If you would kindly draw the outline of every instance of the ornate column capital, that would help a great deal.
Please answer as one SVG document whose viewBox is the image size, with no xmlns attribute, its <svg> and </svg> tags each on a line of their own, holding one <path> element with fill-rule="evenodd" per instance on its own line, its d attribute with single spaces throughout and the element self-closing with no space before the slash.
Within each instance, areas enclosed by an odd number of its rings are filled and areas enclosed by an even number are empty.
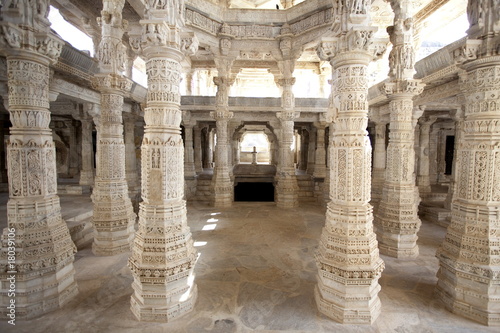
<svg viewBox="0 0 500 333">
<path fill-rule="evenodd" d="M 387 83 L 383 84 L 381 88 L 383 93 L 389 96 L 394 95 L 402 96 L 411 98 L 420 94 L 423 92 L 425 85 L 421 80 L 413 79 L 407 79 L 409 80 L 387 82 Z"/>
</svg>

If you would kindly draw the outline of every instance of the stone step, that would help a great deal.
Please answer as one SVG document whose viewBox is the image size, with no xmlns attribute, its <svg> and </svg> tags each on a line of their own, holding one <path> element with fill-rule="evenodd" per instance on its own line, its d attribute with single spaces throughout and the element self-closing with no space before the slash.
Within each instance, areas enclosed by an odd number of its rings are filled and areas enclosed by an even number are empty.
<svg viewBox="0 0 500 333">
<path fill-rule="evenodd" d="M 67 221 L 67 225 L 72 239 L 74 243 L 78 250 L 82 249 L 92 242 L 94 238 L 94 232 L 93 225 L 91 221 L 91 217 L 87 217 L 87 218 L 79 220 Z"/>
<path fill-rule="evenodd" d="M 439 225 L 443 227 L 448 227 L 451 217 L 451 211 L 439 205 L 432 204 L 426 203 L 421 203 L 419 206 L 419 215 L 423 218 L 428 221 Z"/>
<path fill-rule="evenodd" d="M 58 184 L 57 188 L 58 194 L 71 195 L 78 195 L 89 194 L 91 193 L 90 186 L 88 185 L 68 184 Z"/>
</svg>

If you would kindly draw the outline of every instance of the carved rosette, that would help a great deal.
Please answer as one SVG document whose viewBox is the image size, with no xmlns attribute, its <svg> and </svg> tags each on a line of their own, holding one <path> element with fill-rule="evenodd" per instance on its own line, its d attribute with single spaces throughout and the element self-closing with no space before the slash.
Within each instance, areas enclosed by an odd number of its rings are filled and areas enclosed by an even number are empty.
<svg viewBox="0 0 500 333">
<path fill-rule="evenodd" d="M 500 301 L 498 297 L 498 286 L 500 282 L 500 218 L 498 213 L 500 206 L 500 68 L 497 56 L 478 60 L 468 63 L 465 67 L 467 74 L 460 83 L 465 99 L 465 117 L 461 134 L 457 146 L 455 186 L 451 206 L 451 222 L 444 240 L 437 252 L 440 264 L 438 274 L 437 294 L 450 311 L 488 325 L 500 325 Z"/>
<path fill-rule="evenodd" d="M 384 268 L 384 263 L 379 256 L 376 237 L 373 228 L 373 220 L 372 207 L 369 203 L 371 186 L 371 148 L 366 129 L 368 122 L 368 88 L 367 67 L 373 56 L 369 49 L 373 29 L 368 27 L 357 27 L 344 36 L 324 41 L 319 45 L 318 54 L 332 63 L 332 89 L 331 98 L 334 122 L 330 124 L 331 141 L 329 151 L 329 177 L 330 188 L 325 225 L 323 229 L 316 257 L 318 269 L 318 284 L 315 291 L 315 296 L 319 311 L 329 317 L 342 323 L 361 324 L 372 324 L 381 312 L 381 305 L 378 295 L 380 288 L 378 281 Z M 352 14 L 353 19 L 357 19 L 357 14 Z"/>
<path fill-rule="evenodd" d="M 132 286 L 134 290 L 131 300 L 131 310 L 139 320 L 167 322 L 186 314 L 193 309 L 197 296 L 193 270 L 197 257 L 190 230 L 187 224 L 184 196 L 184 150 L 180 130 L 181 117 L 180 104 L 180 92 L 182 48 L 178 27 L 166 24 L 164 19 L 157 19 L 163 11 L 150 9 L 145 15 L 150 19 L 141 21 L 144 30 L 142 47 L 146 56 L 146 72 L 148 76 L 148 92 L 144 118 L 146 125 L 141 150 L 141 188 L 143 201 L 139 209 L 139 227 L 134 240 L 129 265 L 134 278 Z M 176 5 L 181 1 L 167 1 L 164 6 Z M 175 23 L 176 19 L 172 17 L 166 19 L 166 23 Z"/>
<path fill-rule="evenodd" d="M 9 140 L 6 146 L 9 188 L 9 200 L 7 204 L 8 228 L 4 229 L 1 240 L 0 261 L 1 268 L 0 279 L 5 281 L 14 274 L 16 278 L 16 319 L 30 319 L 59 308 L 65 304 L 78 293 L 73 265 L 75 249 L 66 224 L 62 218 L 59 198 L 57 192 L 56 153 L 50 128 L 49 93 L 49 56 L 32 51 L 19 49 L 7 57 L 8 94 L 10 119 L 12 124 Z M 8 290 L 4 289 L 0 294 L 1 314 L 6 317 L 9 312 L 7 307 L 12 299 L 8 294 Z M 11 264 L 9 249 L 9 239 L 15 238 L 16 255 L 15 263 Z M 14 229 L 13 236 L 8 229 Z"/>
<path fill-rule="evenodd" d="M 214 194 L 214 207 L 228 207 L 232 205 L 234 189 L 233 182 L 230 175 L 230 171 L 232 167 L 229 162 L 229 153 L 231 149 L 228 132 L 228 122 L 233 117 L 233 113 L 228 111 L 228 96 L 230 85 L 235 81 L 229 77 L 220 76 L 214 78 L 214 82 L 217 86 L 216 105 L 216 110 L 210 114 L 216 121 L 217 144 L 215 148 L 215 165 L 212 183 Z M 228 73 L 231 70 L 226 68 Z"/>
</svg>

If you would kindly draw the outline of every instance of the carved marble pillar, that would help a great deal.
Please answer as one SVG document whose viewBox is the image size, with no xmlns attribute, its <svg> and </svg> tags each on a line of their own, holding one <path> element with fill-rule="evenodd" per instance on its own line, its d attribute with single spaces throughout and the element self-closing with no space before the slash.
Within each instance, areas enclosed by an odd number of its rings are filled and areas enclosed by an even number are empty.
<svg viewBox="0 0 500 333">
<path fill-rule="evenodd" d="M 180 126 L 182 115 L 180 108 L 181 61 L 184 57 L 181 47 L 181 29 L 184 17 L 180 13 L 171 13 L 172 17 L 165 17 L 167 12 L 163 7 L 172 2 L 156 2 L 157 6 L 146 10 L 145 19 L 140 21 L 143 29 L 142 51 L 146 61 L 146 72 L 148 79 L 148 90 L 144 117 L 145 127 L 141 158 L 142 168 L 141 186 L 143 202 L 140 204 L 139 225 L 133 245 L 129 264 L 134 280 L 132 285 L 134 292 L 131 298 L 131 310 L 139 320 L 167 322 L 184 315 L 192 310 L 197 297 L 197 288 L 195 283 L 193 270 L 197 257 L 190 230 L 187 224 L 186 205 L 184 198 L 184 151 Z"/>
<path fill-rule="evenodd" d="M 462 106 L 456 110 L 450 112 L 452 118 L 455 122 L 455 143 L 453 159 L 452 164 L 452 174 L 450 178 L 450 182 L 448 190 L 447 196 L 444 203 L 444 208 L 451 210 L 452 201 L 454 193 L 456 188 L 457 176 L 457 154 L 458 156 L 457 148 L 463 135 L 464 113 L 465 109 L 465 105 L 462 104 Z M 459 99 L 462 100 L 462 98 Z"/>
<path fill-rule="evenodd" d="M 92 139 L 93 125 L 91 117 L 81 118 L 81 129 L 82 133 L 81 162 L 80 176 L 79 185 L 88 185 L 92 186 L 94 183 L 94 156 Z"/>
<path fill-rule="evenodd" d="M 292 208 L 298 206 L 298 186 L 295 172 L 294 157 L 294 153 L 291 147 L 293 143 L 294 131 L 294 121 L 299 115 L 295 110 L 295 98 L 291 88 L 295 82 L 295 78 L 291 76 L 293 72 L 294 60 L 285 60 L 278 63 L 283 77 L 275 81 L 282 90 L 281 103 L 282 110 L 276 114 L 280 121 L 281 129 L 279 144 L 279 160 L 278 169 L 276 177 L 276 202 L 278 207 L 283 208 Z"/>
<path fill-rule="evenodd" d="M 411 17 L 411 3 L 407 0 L 402 1 L 390 1 L 395 13 L 394 26 L 388 29 L 393 47 L 389 57 L 390 66 L 389 81 L 385 84 L 384 88 L 389 100 L 390 121 L 389 130 L 389 143 L 387 149 L 387 158 L 384 184 L 380 203 L 375 216 L 375 224 L 381 253 L 398 258 L 413 258 L 418 256 L 417 233 L 421 224 L 418 214 L 418 207 L 420 200 L 418 189 L 415 184 L 415 165 L 414 134 L 416 123 L 414 119 L 413 97 L 421 93 L 424 86 L 420 81 L 413 79 L 414 71 L 413 24 Z"/>
<path fill-rule="evenodd" d="M 315 164 L 313 176 L 316 178 L 325 178 L 326 174 L 326 155 L 325 138 L 325 134 L 326 122 L 318 122 L 313 124 L 317 130 L 316 139 L 316 143 Z"/>
<path fill-rule="evenodd" d="M 49 107 L 49 84 L 50 76 L 49 65 L 57 62 L 64 42 L 50 32 L 50 23 L 47 18 L 49 1 L 38 1 L 39 12 L 22 10 L 23 2 L 11 2 L 11 7 L 0 8 L 0 54 L 6 57 L 8 84 L 8 108 L 11 124 L 9 141 L 6 146 L 8 171 L 9 199 L 7 203 L 7 227 L 3 231 L 1 238 L 0 265 L 0 278 L 2 286 L 0 290 L 0 313 L 4 320 L 24 320 L 33 318 L 62 307 L 78 293 L 73 262 L 76 249 L 72 241 L 66 224 L 61 215 L 60 201 L 57 192 L 56 157 L 55 147 L 49 125 L 51 118 Z M 14 311 L 15 319 L 9 316 L 12 304 L 16 305 Z M 14 296 L 12 292 L 12 284 L 14 284 Z"/>
<path fill-rule="evenodd" d="M 197 177 L 195 169 L 194 156 L 193 137 L 194 121 L 190 123 L 191 119 L 190 111 L 183 112 L 184 134 L 184 192 L 186 200 L 190 200 L 196 193 L 197 181 Z"/>
<path fill-rule="evenodd" d="M 448 310 L 486 325 L 500 326 L 500 299 L 499 295 L 500 275 L 500 85 L 500 58 L 497 52 L 500 46 L 498 15 L 494 21 L 493 7 L 494 2 L 478 1 L 469 1 L 468 12 L 470 26 L 465 47 L 461 47 L 458 51 L 464 62 L 461 66 L 466 73 L 460 79 L 460 87 L 465 99 L 465 109 L 462 134 L 459 139 L 456 152 L 456 182 L 451 208 L 451 221 L 444 240 L 437 252 L 440 267 L 438 273 L 437 294 Z"/>
<path fill-rule="evenodd" d="M 380 257 L 372 222 L 372 207 L 369 203 L 371 187 L 371 147 L 367 131 L 368 119 L 368 86 L 367 67 L 373 56 L 368 48 L 372 34 L 375 29 L 367 26 L 355 26 L 341 36 L 323 40 L 318 49 L 319 56 L 323 59 L 329 59 L 332 66 L 332 99 L 335 111 L 330 129 L 332 136 L 329 157 L 330 189 L 325 222 L 316 254 L 316 261 L 318 269 L 318 283 L 315 290 L 315 298 L 320 312 L 329 317 L 342 323 L 359 324 L 372 324 L 381 312 L 381 305 L 378 295 L 380 288 L 378 281 L 385 265 Z"/>
<path fill-rule="evenodd" d="M 371 196 L 371 202 L 374 207 L 374 211 L 376 212 L 380 201 L 382 196 L 382 189 L 384 182 L 386 162 L 386 123 L 380 121 L 375 123 L 375 141 L 373 153 L 372 185 Z"/>
<path fill-rule="evenodd" d="M 308 148 L 306 152 L 307 156 L 307 165 L 306 169 L 308 174 L 312 175 L 314 174 L 315 166 L 315 162 L 316 144 L 317 140 L 316 138 L 317 132 L 316 128 L 313 127 L 315 126 L 311 126 L 309 130 L 309 137 Z"/>
<path fill-rule="evenodd" d="M 124 113 L 124 133 L 125 155 L 125 169 L 126 177 L 128 188 L 131 198 L 134 198 L 140 189 L 140 181 L 137 166 L 137 161 L 135 139 L 135 129 L 137 117 L 136 114 Z"/>
<path fill-rule="evenodd" d="M 217 138 L 215 156 L 215 165 L 212 182 L 214 190 L 214 207 L 227 207 L 231 206 L 234 198 L 234 190 L 233 181 L 231 178 L 231 168 L 229 156 L 231 146 L 229 141 L 228 126 L 229 121 L 233 116 L 232 112 L 229 112 L 228 103 L 228 99 L 229 89 L 234 81 L 229 76 L 232 60 L 221 58 L 217 60 L 218 64 L 219 74 L 225 74 L 225 76 L 214 77 L 214 82 L 217 86 L 216 103 L 216 110 L 210 114 L 216 121 L 216 130 Z"/>
<path fill-rule="evenodd" d="M 431 193 L 431 186 L 429 172 L 430 171 L 429 167 L 430 163 L 429 156 L 430 146 L 429 148 L 430 136 L 430 129 L 432 125 L 436 120 L 435 116 L 428 118 L 421 118 L 419 122 L 420 124 L 419 149 L 419 161 L 417 182 L 419 190 L 419 192 L 422 197 L 427 194 Z"/>
<path fill-rule="evenodd" d="M 186 87 L 186 95 L 189 96 L 193 95 L 193 82 L 194 70 L 191 69 L 186 72 L 186 83 L 185 81 Z"/>
<path fill-rule="evenodd" d="M 194 153 L 195 151 L 193 145 L 193 132 L 194 126 L 188 123 L 184 125 L 185 130 L 184 155 L 184 174 L 185 178 L 194 178 L 196 175 L 194 159 Z"/>
<path fill-rule="evenodd" d="M 202 149 L 203 149 L 201 141 L 201 128 L 198 126 L 194 126 L 193 130 L 194 142 L 194 157 L 195 173 L 199 173 L 203 172 L 202 159 Z"/>
<path fill-rule="evenodd" d="M 114 255 L 124 252 L 129 251 L 134 234 L 134 227 L 136 216 L 129 196 L 125 170 L 125 148 L 123 136 L 123 123 L 122 116 L 124 95 L 130 91 L 132 82 L 120 73 L 125 70 L 126 51 L 121 39 L 125 25 L 121 18 L 124 1 L 118 1 L 104 0 L 101 15 L 102 38 L 97 54 L 99 62 L 100 72 L 94 76 L 92 84 L 95 89 L 101 92 L 101 110 L 96 151 L 96 176 L 92 195 L 93 209 L 94 240 L 92 250 L 95 255 Z"/>
</svg>

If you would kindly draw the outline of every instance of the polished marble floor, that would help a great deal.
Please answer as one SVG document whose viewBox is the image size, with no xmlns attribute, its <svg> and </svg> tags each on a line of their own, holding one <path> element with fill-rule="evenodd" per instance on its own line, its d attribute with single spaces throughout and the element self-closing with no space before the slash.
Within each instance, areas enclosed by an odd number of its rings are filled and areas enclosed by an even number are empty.
<svg viewBox="0 0 500 333">
<path fill-rule="evenodd" d="M 137 322 L 129 308 L 132 277 L 127 265 L 128 253 L 110 257 L 95 257 L 88 246 L 76 254 L 75 268 L 80 294 L 62 309 L 30 321 L 17 321 L 15 328 L 4 321 L 0 322 L 0 332 L 72 332 L 146 332 L 150 333 L 169 332 L 215 332 L 219 333 L 250 332 L 395 332 L 401 333 L 424 332 L 447 333 L 498 332 L 498 328 L 489 328 L 446 311 L 441 303 L 434 298 L 435 275 L 438 267 L 435 251 L 445 234 L 445 229 L 424 221 L 419 236 L 420 256 L 413 260 L 399 260 L 382 255 L 387 265 L 380 280 L 381 289 L 382 314 L 372 326 L 341 325 L 334 322 L 317 312 L 313 296 L 316 269 L 313 256 L 324 222 L 324 208 L 318 205 L 303 205 L 295 209 L 279 209 L 272 203 L 252 203 L 240 202 L 227 209 L 217 209 L 202 204 L 192 203 L 188 205 L 188 220 L 200 255 L 195 271 L 200 296 L 193 312 L 170 323 L 153 323 Z M 61 197 L 63 215 L 70 216 L 73 210 L 91 209 L 89 198 L 74 196 Z M 1 211 L 0 224 L 5 224 L 5 212 Z M 7 197 L 2 195 L 0 200 L 2 211 Z"/>
</svg>

